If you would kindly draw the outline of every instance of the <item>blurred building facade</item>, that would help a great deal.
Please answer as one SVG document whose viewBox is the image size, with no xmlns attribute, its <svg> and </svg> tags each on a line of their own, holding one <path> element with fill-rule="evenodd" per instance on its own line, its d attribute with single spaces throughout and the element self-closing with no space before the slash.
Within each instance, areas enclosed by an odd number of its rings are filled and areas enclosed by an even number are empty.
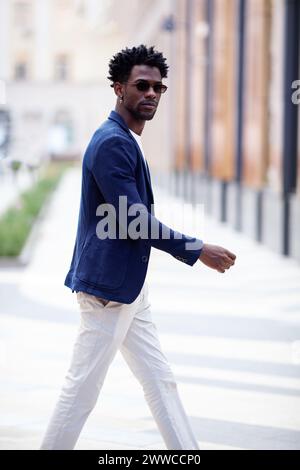
<svg viewBox="0 0 300 470">
<path fill-rule="evenodd" d="M 300 4 L 297 0 L 31 0 L 0 0 L 0 150 L 7 147 L 6 131 L 10 128 L 13 142 L 9 149 L 13 157 L 39 159 L 43 153 L 82 155 L 90 136 L 115 105 L 115 97 L 107 81 L 107 64 L 113 53 L 124 47 L 145 43 L 163 51 L 170 66 L 169 76 L 165 81 L 169 89 L 162 97 L 155 119 L 144 128 L 143 141 L 152 172 L 159 183 L 193 203 L 204 203 L 205 210 L 276 251 L 300 260 L 300 83 L 299 46 Z"/>
<path fill-rule="evenodd" d="M 189 201 L 205 204 L 205 210 L 280 253 L 300 259 L 300 81 L 299 45 L 300 41 L 300 2 L 296 0 L 159 0 L 134 2 L 130 16 L 131 42 L 153 44 L 164 51 L 170 65 L 168 96 L 163 96 L 157 118 L 145 130 L 145 147 L 153 168 L 160 172 L 160 182 Z"/>
<path fill-rule="evenodd" d="M 110 12 L 111 4 L 109 0 L 98 2 L 94 0 L 0 0 L 0 84 L 6 90 L 1 93 L 0 112 L 2 116 L 2 134 L 7 131 L 7 120 L 9 120 L 10 136 L 10 146 L 4 150 L 8 158 L 37 164 L 43 156 L 52 155 L 68 157 L 80 157 L 92 133 L 100 124 L 113 104 L 114 98 L 106 78 L 108 61 L 112 54 L 119 48 L 123 41 Z"/>
</svg>

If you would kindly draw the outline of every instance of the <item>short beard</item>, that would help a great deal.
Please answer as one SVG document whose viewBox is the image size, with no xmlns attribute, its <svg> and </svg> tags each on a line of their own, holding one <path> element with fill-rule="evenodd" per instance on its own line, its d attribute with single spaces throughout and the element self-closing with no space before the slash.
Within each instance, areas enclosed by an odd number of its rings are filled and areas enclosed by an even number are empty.
<svg viewBox="0 0 300 470">
<path fill-rule="evenodd" d="M 140 112 L 131 108 L 127 108 L 129 107 L 125 108 L 128 110 L 133 117 L 137 120 L 145 121 L 152 120 L 155 114 L 156 110 L 157 109 L 154 109 L 153 114 L 151 114 Z"/>
</svg>

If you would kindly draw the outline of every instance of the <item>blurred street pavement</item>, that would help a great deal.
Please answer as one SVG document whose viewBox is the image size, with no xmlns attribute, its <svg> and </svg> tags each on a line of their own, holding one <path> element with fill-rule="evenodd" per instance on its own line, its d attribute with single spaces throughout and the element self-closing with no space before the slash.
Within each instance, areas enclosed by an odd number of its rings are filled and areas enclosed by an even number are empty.
<svg viewBox="0 0 300 470">
<path fill-rule="evenodd" d="M 153 319 L 158 328 L 163 349 L 169 360 L 177 380 L 179 392 L 197 438 L 201 449 L 300 449 L 300 265 L 294 261 L 280 256 L 227 227 L 205 216 L 204 241 L 225 246 L 237 255 L 236 265 L 223 275 L 209 269 L 199 262 L 193 268 L 184 264 L 167 254 L 153 249 L 147 276 Z M 31 263 L 25 268 L 0 267 L 0 449 L 38 449 L 66 374 L 79 324 L 79 314 L 75 295 L 63 285 L 70 264 L 76 232 L 80 191 L 80 169 L 74 168 L 65 175 L 53 197 L 49 210 L 40 229 L 39 239 Z M 145 401 L 142 389 L 119 353 L 110 368 L 98 401 L 81 434 L 75 449 L 165 449 L 164 444 Z M 154 190 L 157 207 L 172 200 L 161 190 Z M 202 237 L 191 230 L 188 234 Z"/>
</svg>

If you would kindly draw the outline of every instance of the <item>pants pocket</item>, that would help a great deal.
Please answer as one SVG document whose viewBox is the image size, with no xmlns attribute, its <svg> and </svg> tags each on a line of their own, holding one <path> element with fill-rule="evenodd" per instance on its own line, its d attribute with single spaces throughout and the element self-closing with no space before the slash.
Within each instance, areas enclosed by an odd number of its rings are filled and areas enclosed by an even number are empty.
<svg viewBox="0 0 300 470">
<path fill-rule="evenodd" d="M 96 298 L 103 306 L 104 308 L 110 301 L 108 300 L 100 297 L 96 297 Z"/>
<path fill-rule="evenodd" d="M 83 292 L 78 292 L 77 295 L 77 301 L 82 311 L 91 311 L 98 307 L 99 307 L 99 305 L 104 308 L 110 303 L 110 301 L 106 299 L 99 297 Z"/>
</svg>

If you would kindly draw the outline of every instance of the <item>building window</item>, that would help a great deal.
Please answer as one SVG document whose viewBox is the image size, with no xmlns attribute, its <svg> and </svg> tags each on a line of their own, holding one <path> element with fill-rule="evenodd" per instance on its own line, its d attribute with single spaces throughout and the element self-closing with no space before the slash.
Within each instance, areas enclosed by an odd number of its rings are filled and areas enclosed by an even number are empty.
<svg viewBox="0 0 300 470">
<path fill-rule="evenodd" d="M 14 4 L 13 15 L 13 19 L 15 28 L 19 32 L 24 36 L 28 36 L 31 35 L 33 26 L 33 14 L 32 3 L 28 1 L 16 1 Z"/>
<path fill-rule="evenodd" d="M 77 0 L 76 5 L 76 11 L 78 15 L 84 17 L 86 14 L 86 6 L 85 1 L 81 0 Z"/>
<path fill-rule="evenodd" d="M 48 150 L 52 156 L 63 156 L 68 154 L 72 150 L 72 146 L 74 143 L 74 127 L 72 117 L 70 113 L 66 110 L 57 111 L 54 117 L 53 122 L 49 130 L 48 143 Z"/>
<path fill-rule="evenodd" d="M 56 56 L 55 63 L 55 79 L 60 81 L 64 81 L 68 79 L 70 74 L 69 65 L 69 59 L 67 55 L 63 54 Z"/>
<path fill-rule="evenodd" d="M 26 63 L 24 62 L 20 62 L 15 65 L 14 74 L 14 78 L 17 80 L 26 80 L 28 77 L 28 68 Z"/>
<path fill-rule="evenodd" d="M 1 110 L 0 108 L 0 160 L 3 158 L 7 156 L 9 148 L 11 136 L 11 118 L 9 112 L 6 110 Z"/>
</svg>

